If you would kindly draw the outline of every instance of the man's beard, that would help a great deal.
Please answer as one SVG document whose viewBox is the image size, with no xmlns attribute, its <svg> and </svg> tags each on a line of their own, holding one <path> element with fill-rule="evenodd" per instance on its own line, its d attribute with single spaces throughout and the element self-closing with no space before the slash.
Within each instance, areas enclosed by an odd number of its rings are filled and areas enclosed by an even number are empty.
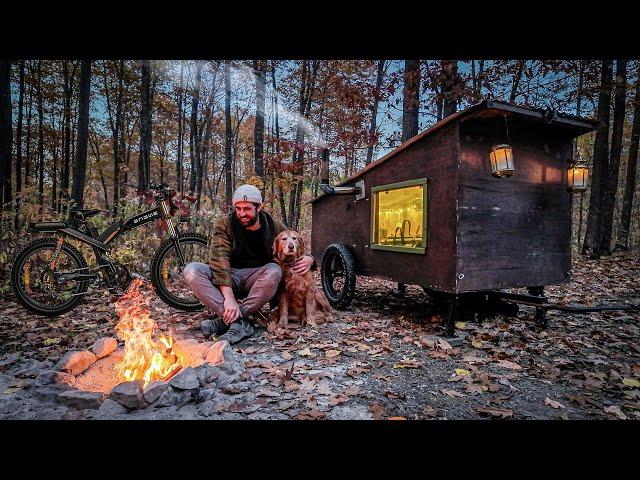
<svg viewBox="0 0 640 480">
<path fill-rule="evenodd" d="M 242 223 L 242 219 L 239 217 L 238 217 L 241 222 L 245 228 L 250 227 L 256 224 L 258 220 L 258 213 L 256 213 L 256 215 L 252 218 L 250 219 L 248 223 Z"/>
</svg>

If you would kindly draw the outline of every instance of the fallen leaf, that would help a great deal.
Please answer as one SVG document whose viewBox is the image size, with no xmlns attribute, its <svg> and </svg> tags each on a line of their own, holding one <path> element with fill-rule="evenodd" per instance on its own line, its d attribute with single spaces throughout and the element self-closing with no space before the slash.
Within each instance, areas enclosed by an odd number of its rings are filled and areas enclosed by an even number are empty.
<svg viewBox="0 0 640 480">
<path fill-rule="evenodd" d="M 406 396 L 400 393 L 397 393 L 389 390 L 384 392 L 384 395 L 391 399 L 396 399 L 405 400 L 406 398 Z"/>
<path fill-rule="evenodd" d="M 282 358 L 287 361 L 293 359 L 293 356 L 287 351 L 283 351 L 281 355 Z"/>
<path fill-rule="evenodd" d="M 488 415 L 494 417 L 504 418 L 508 418 L 513 416 L 513 411 L 509 409 L 505 409 L 485 407 L 478 407 L 474 410 L 482 415 Z"/>
<path fill-rule="evenodd" d="M 345 389 L 343 393 L 346 395 L 353 396 L 355 396 L 359 394 L 360 392 L 360 388 L 356 385 L 351 385 L 346 389 Z"/>
<path fill-rule="evenodd" d="M 435 417 L 437 416 L 437 412 L 431 405 L 424 407 L 422 412 L 426 415 L 431 417 Z"/>
<path fill-rule="evenodd" d="M 386 410 L 382 404 L 378 402 L 374 402 L 369 408 L 369 410 L 372 414 L 375 420 L 379 420 L 386 414 Z"/>
<path fill-rule="evenodd" d="M 339 350 L 335 350 L 331 349 L 333 350 L 326 350 L 325 353 L 326 357 L 330 358 L 335 357 L 337 357 L 342 352 Z"/>
<path fill-rule="evenodd" d="M 482 385 L 475 383 L 471 384 L 469 384 L 466 389 L 466 392 L 470 394 L 474 394 L 478 393 L 482 394 L 484 390 Z"/>
<path fill-rule="evenodd" d="M 336 394 L 338 395 L 334 395 L 329 398 L 329 402 L 334 406 L 347 402 L 350 398 L 346 395 Z"/>
<path fill-rule="evenodd" d="M 396 369 L 401 368 L 416 368 L 416 369 L 421 367 L 420 363 L 414 360 L 409 359 L 405 359 L 398 363 L 393 366 L 392 368 Z"/>
<path fill-rule="evenodd" d="M 556 401 L 551 399 L 548 397 L 546 397 L 544 403 L 546 405 L 551 407 L 555 409 L 564 408 L 566 407 L 562 404 Z"/>
<path fill-rule="evenodd" d="M 465 369 L 456 368 L 455 371 L 456 375 L 464 376 L 468 376 L 472 373 L 471 372 Z"/>
<path fill-rule="evenodd" d="M 440 348 L 444 350 L 450 350 L 453 348 L 450 343 L 445 340 L 441 338 L 438 338 L 438 342 L 437 343 Z"/>
<path fill-rule="evenodd" d="M 52 345 L 60 343 L 61 339 L 59 338 L 48 338 L 42 342 L 46 345 Z"/>
<path fill-rule="evenodd" d="M 300 350 L 296 353 L 300 356 L 305 357 L 312 358 L 316 356 L 315 354 L 311 352 L 309 348 L 305 348 L 305 349 Z"/>
<path fill-rule="evenodd" d="M 518 363 L 506 360 L 500 360 L 496 363 L 501 367 L 513 370 L 522 370 L 522 368 Z"/>
<path fill-rule="evenodd" d="M 279 397 L 280 393 L 270 390 L 262 388 L 257 391 L 256 396 Z"/>
<path fill-rule="evenodd" d="M 466 395 L 455 390 L 451 389 L 441 389 L 441 392 L 451 397 L 456 397 L 461 398 L 466 397 Z"/>
<path fill-rule="evenodd" d="M 407 420 L 406 418 L 401 416 L 396 416 L 398 417 L 389 417 L 388 420 Z"/>
<path fill-rule="evenodd" d="M 637 380 L 629 378 L 623 378 L 622 383 L 627 386 L 629 387 L 636 388 L 640 387 L 640 382 Z"/>
<path fill-rule="evenodd" d="M 479 349 L 483 347 L 484 344 L 485 343 L 480 340 L 473 340 L 471 343 L 474 348 L 478 348 Z"/>
<path fill-rule="evenodd" d="M 368 372 L 371 369 L 362 368 L 358 367 L 354 367 L 347 370 L 345 373 L 347 375 L 354 378 L 361 374 Z"/>
<path fill-rule="evenodd" d="M 628 418 L 621 410 L 619 406 L 612 406 L 604 407 L 604 411 L 610 414 L 614 415 L 618 418 L 622 420 L 627 420 Z"/>
<path fill-rule="evenodd" d="M 466 325 L 466 322 L 455 322 L 455 328 L 462 330 L 464 330 Z"/>
</svg>

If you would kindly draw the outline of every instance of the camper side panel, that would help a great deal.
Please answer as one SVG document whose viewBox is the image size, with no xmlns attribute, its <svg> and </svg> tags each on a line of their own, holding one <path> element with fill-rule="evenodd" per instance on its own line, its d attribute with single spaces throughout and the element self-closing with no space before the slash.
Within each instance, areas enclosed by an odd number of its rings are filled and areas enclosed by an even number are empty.
<svg viewBox="0 0 640 480">
<path fill-rule="evenodd" d="M 509 178 L 496 178 L 491 173 L 489 154 L 491 145 L 505 143 L 504 117 L 467 120 L 460 125 L 460 179 L 457 245 L 457 292 L 502 288 L 550 285 L 568 283 L 571 259 L 570 244 L 571 233 L 570 214 L 571 195 L 567 192 L 566 177 L 567 159 L 571 157 L 572 139 L 566 132 L 543 123 L 537 124 L 515 117 L 509 118 L 509 134 L 514 156 L 515 174 Z"/>
<path fill-rule="evenodd" d="M 457 162 L 458 143 L 457 124 L 452 124 L 441 129 L 415 143 L 380 165 L 371 169 L 361 179 L 365 180 L 366 198 L 355 202 L 355 195 L 341 196 L 328 196 L 318 199 L 313 205 L 312 253 L 319 260 L 328 244 L 339 242 L 348 245 L 356 259 L 358 274 L 372 276 L 409 284 L 415 284 L 443 291 L 453 292 L 455 287 L 455 249 Z M 421 254 L 370 249 L 371 233 L 371 187 L 412 180 L 427 177 L 427 239 L 426 252 Z"/>
</svg>

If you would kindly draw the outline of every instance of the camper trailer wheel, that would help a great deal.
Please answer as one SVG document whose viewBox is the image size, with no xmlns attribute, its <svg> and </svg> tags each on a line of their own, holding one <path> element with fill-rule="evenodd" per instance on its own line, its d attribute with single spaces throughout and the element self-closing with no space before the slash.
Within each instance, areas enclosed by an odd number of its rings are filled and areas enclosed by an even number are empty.
<svg viewBox="0 0 640 480">
<path fill-rule="evenodd" d="M 356 278 L 355 269 L 355 264 L 353 256 L 349 250 L 345 245 L 339 243 L 335 243 L 328 246 L 323 255 L 321 277 L 323 290 L 326 296 L 333 307 L 339 309 L 345 309 L 350 305 L 355 291 Z"/>
</svg>

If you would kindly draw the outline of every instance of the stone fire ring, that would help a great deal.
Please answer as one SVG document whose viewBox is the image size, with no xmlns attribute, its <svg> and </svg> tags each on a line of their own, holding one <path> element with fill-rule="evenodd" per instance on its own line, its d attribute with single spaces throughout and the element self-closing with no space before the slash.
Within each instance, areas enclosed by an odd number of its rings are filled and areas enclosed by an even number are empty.
<svg viewBox="0 0 640 480">
<path fill-rule="evenodd" d="M 213 398 L 217 387 L 223 387 L 237 380 L 245 369 L 243 361 L 237 357 L 227 341 L 201 342 L 195 339 L 178 340 L 172 346 L 173 351 L 183 358 L 183 369 L 166 381 L 152 381 L 145 388 L 142 380 L 119 383 L 114 367 L 123 358 L 123 350 L 119 349 L 115 337 L 105 337 L 96 341 L 90 350 L 73 350 L 66 353 L 51 370 L 45 370 L 36 377 L 34 384 L 36 396 L 42 400 L 60 404 L 79 410 L 96 409 L 105 414 L 123 414 L 133 410 L 157 407 L 181 406 L 192 401 L 199 403 Z"/>
</svg>

